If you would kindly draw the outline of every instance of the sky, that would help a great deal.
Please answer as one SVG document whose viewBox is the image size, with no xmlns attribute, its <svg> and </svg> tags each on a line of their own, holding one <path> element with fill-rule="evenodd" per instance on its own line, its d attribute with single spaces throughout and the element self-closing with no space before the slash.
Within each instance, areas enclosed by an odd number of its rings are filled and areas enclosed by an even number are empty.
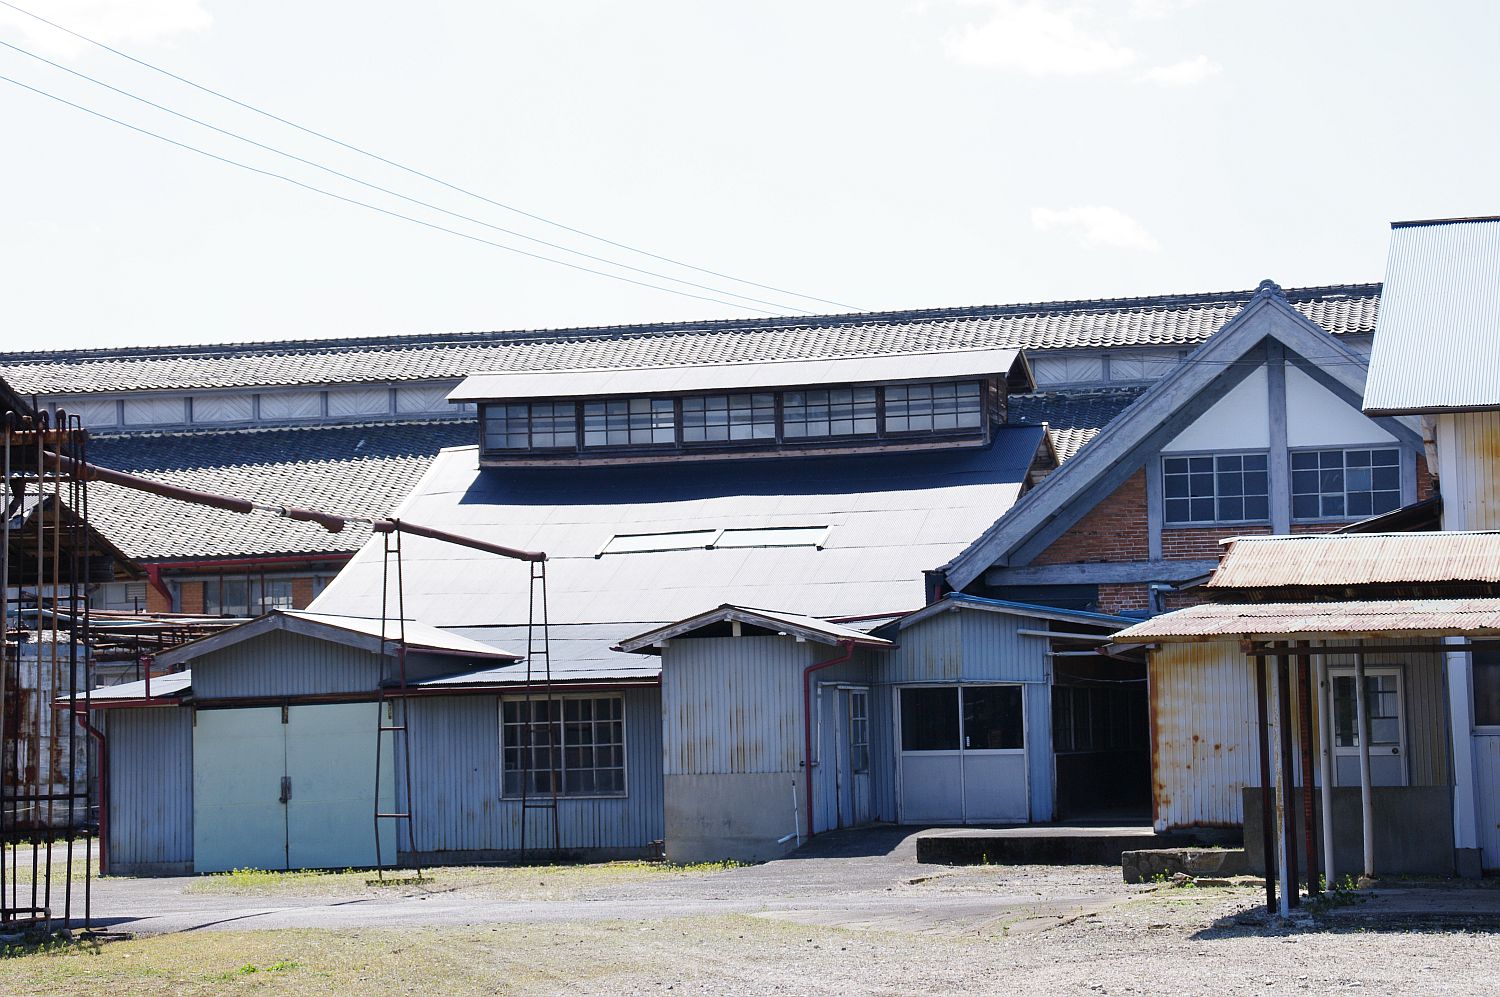
<svg viewBox="0 0 1500 997">
<path fill-rule="evenodd" d="M 0 351 L 540 328 L 986 304 L 1251 288 L 1267 277 L 1287 287 L 1381 280 L 1391 220 L 1500 213 L 1500 5 L 1490 0 L 1102 0 L 1054 3 L 1008 0 L 710 2 L 287 0 L 6 0 L 151 65 L 389 161 L 383 162 L 223 100 L 0 5 Z M 17 85 L 22 84 L 215 155 L 329 192 L 324 195 L 125 128 Z M 36 56 L 267 147 L 261 148 L 84 80 Z M 616 275 L 615 280 L 493 246 L 492 242 Z"/>
</svg>

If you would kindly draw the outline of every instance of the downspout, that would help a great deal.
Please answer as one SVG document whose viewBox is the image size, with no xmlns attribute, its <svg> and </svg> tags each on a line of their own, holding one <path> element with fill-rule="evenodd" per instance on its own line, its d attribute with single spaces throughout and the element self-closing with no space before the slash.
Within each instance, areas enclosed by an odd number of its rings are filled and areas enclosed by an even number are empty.
<svg viewBox="0 0 1500 997">
<path fill-rule="evenodd" d="M 109 784 L 108 780 L 109 762 L 107 742 L 104 733 L 90 723 L 86 710 L 77 710 L 74 715 L 76 720 L 83 729 L 96 740 L 98 746 L 99 836 L 99 869 L 101 877 L 109 874 L 108 816 L 109 804 Z"/>
<path fill-rule="evenodd" d="M 847 662 L 853 659 L 855 640 L 845 639 L 838 642 L 843 651 L 834 657 L 806 666 L 803 671 L 804 741 L 804 762 L 805 800 L 807 811 L 808 827 L 807 838 L 812 838 L 815 833 L 813 774 L 812 697 L 812 673 Z"/>
</svg>

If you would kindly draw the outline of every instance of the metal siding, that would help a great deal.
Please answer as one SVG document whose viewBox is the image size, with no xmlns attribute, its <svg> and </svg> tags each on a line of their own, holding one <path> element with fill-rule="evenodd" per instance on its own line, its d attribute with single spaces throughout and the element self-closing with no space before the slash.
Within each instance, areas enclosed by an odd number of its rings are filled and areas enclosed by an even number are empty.
<svg viewBox="0 0 1500 997">
<path fill-rule="evenodd" d="M 381 656 L 345 645 L 282 631 L 275 631 L 205 654 L 193 661 L 192 680 L 193 693 L 200 699 L 228 697 L 270 697 L 367 692 L 375 690 L 380 674 Z M 462 659 L 415 654 L 408 654 L 408 674 L 412 679 L 432 674 L 447 674 L 462 666 Z M 387 675 L 395 663 L 387 662 Z"/>
<path fill-rule="evenodd" d="M 1427 411 L 1451 408 L 1500 406 L 1500 364 L 1475 361 L 1480 358 L 1493 358 L 1495 340 L 1500 334 L 1500 219 L 1398 226 L 1392 232 L 1387 268 L 1364 401 L 1365 411 L 1381 413 Z"/>
<path fill-rule="evenodd" d="M 132 866 L 193 862 L 193 766 L 191 710 L 180 708 L 149 708 L 108 710 L 105 721 L 110 754 L 109 773 L 109 858 L 112 869 L 125 870 Z"/>
<path fill-rule="evenodd" d="M 1476 795 L 1480 830 L 1479 840 L 1482 850 L 1482 867 L 1489 872 L 1500 870 L 1500 736 L 1485 734 L 1474 736 L 1475 772 L 1481 791 Z"/>
<path fill-rule="evenodd" d="M 964 665 L 964 651 L 960 613 L 946 611 L 901 632 L 899 648 L 888 656 L 877 672 L 881 681 L 892 684 L 958 681 L 962 676 Z"/>
<path fill-rule="evenodd" d="M 1439 415 L 1437 429 L 1438 465 L 1436 472 L 1442 482 L 1443 530 L 1500 530 L 1500 411 Z"/>
<path fill-rule="evenodd" d="M 1055 775 L 1055 759 L 1051 729 L 1051 684 L 1030 684 L 1024 688 L 1026 719 L 1025 743 L 1027 754 L 1029 802 L 1029 819 L 1033 821 L 1048 821 L 1054 819 Z"/>
<path fill-rule="evenodd" d="M 520 848 L 520 802 L 500 798 L 499 696 L 466 696 L 414 700 L 411 721 L 415 842 L 419 852 L 507 851 Z M 559 800 L 557 814 L 562 848 L 620 851 L 643 850 L 664 835 L 660 697 L 657 689 L 624 689 L 627 796 Z M 527 845 L 550 844 L 552 814 L 532 809 L 527 815 Z"/>
<path fill-rule="evenodd" d="M 890 685 L 876 684 L 871 689 L 870 712 L 871 757 L 874 813 L 877 820 L 894 823 L 897 818 L 896 790 L 897 742 L 893 704 L 894 692 Z"/>
<path fill-rule="evenodd" d="M 1020 634 L 1020 629 L 1045 630 L 1049 627 L 1047 620 L 1032 619 L 995 612 L 959 610 L 956 614 L 960 622 L 960 638 L 963 650 L 962 678 L 967 681 L 1045 682 L 1051 677 L 1046 653 L 1049 649 L 1049 639 Z"/>
<path fill-rule="evenodd" d="M 1401 670 L 1406 747 L 1407 782 L 1411 786 L 1452 785 L 1444 659 L 1442 654 L 1429 652 L 1395 653 L 1382 652 L 1365 655 L 1365 668 L 1396 667 Z M 1329 655 L 1326 662 L 1330 668 L 1351 668 L 1355 663 L 1354 655 Z M 1397 645 L 1422 641 L 1381 640 L 1382 645 Z"/>
<path fill-rule="evenodd" d="M 1257 720 L 1252 666 L 1234 642 L 1166 644 L 1151 653 L 1148 667 L 1152 748 L 1152 784 L 1154 824 L 1158 830 L 1196 826 L 1235 826 L 1243 824 L 1242 790 L 1246 785 L 1260 785 L 1255 733 Z"/>
</svg>

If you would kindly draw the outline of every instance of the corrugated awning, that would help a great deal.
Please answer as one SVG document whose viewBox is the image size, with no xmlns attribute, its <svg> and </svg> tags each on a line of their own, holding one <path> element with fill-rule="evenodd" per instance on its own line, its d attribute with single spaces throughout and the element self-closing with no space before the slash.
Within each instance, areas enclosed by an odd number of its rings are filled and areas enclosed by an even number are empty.
<svg viewBox="0 0 1500 997">
<path fill-rule="evenodd" d="M 1500 636 L 1500 598 L 1388 600 L 1310 603 L 1206 604 L 1176 611 L 1137 624 L 1114 635 L 1115 643 L 1172 643 L 1247 638 L 1310 638 L 1326 635 L 1382 637 L 1449 636 Z"/>
<path fill-rule="evenodd" d="M 447 396 L 450 402 L 692 393 L 843 384 L 864 384 L 1005 376 L 1020 377 L 1029 388 L 1033 383 L 1026 362 L 1018 349 L 995 348 L 722 364 L 679 365 L 655 367 L 473 373 Z"/>
<path fill-rule="evenodd" d="M 1500 582 L 1500 532 L 1421 532 L 1394 534 L 1341 534 L 1237 538 L 1230 542 L 1224 558 L 1206 587 L 1214 589 L 1240 589 L 1303 586 L 1440 583 L 1445 582 Z"/>
</svg>

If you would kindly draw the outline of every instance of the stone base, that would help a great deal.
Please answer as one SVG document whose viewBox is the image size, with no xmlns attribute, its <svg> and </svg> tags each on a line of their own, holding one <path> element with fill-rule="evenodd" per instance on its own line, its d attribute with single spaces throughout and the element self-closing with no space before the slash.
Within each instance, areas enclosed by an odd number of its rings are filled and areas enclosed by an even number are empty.
<svg viewBox="0 0 1500 997">
<path fill-rule="evenodd" d="M 1180 874 L 1193 878 L 1225 878 L 1248 874 L 1248 865 L 1244 849 L 1216 849 L 1169 848 L 1126 851 L 1121 856 L 1123 878 L 1126 883 L 1143 883 Z"/>
</svg>

